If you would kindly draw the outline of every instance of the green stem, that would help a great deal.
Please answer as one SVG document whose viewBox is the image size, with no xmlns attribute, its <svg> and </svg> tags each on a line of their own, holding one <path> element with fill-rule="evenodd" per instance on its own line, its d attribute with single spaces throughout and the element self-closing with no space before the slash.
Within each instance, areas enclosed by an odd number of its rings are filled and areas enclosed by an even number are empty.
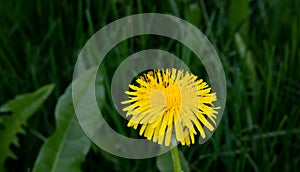
<svg viewBox="0 0 300 172">
<path fill-rule="evenodd" d="M 174 172 L 182 172 L 180 161 L 179 155 L 178 153 L 178 149 L 176 145 L 172 150 L 171 148 L 171 155 L 173 164 Z"/>
</svg>

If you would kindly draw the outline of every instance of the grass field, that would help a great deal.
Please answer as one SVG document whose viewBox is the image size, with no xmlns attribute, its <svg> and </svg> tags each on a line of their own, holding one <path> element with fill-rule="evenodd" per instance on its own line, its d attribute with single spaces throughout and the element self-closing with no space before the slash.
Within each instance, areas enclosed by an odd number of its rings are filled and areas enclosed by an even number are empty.
<svg viewBox="0 0 300 172">
<path fill-rule="evenodd" d="M 44 103 L 27 121 L 27 125 L 22 126 L 25 132 L 14 137 L 19 141 L 19 145 L 11 143 L 9 147 L 17 158 L 7 158 L 3 166 L 9 171 L 31 171 L 36 161 L 41 147 L 57 128 L 55 116 L 55 107 L 59 98 L 65 91 L 72 80 L 74 66 L 78 55 L 87 40 L 98 30 L 110 22 L 129 15 L 148 12 L 170 14 L 188 21 L 197 27 L 205 34 L 216 49 L 221 59 L 226 74 L 227 84 L 227 98 L 225 110 L 222 120 L 216 132 L 209 141 L 202 145 L 195 144 L 190 147 L 179 146 L 191 171 L 297 171 L 300 167 L 300 126 L 298 122 L 300 118 L 300 67 L 300 0 L 276 0 L 272 1 L 254 0 L 197 1 L 193 0 L 145 1 L 116 0 L 112 1 L 77 1 L 57 0 L 23 1 L 19 0 L 11 1 L 1 0 L 0 8 L 0 104 L 4 104 L 17 95 L 34 91 L 47 84 L 55 84 L 55 88 Z M 110 82 L 114 71 L 124 58 L 137 51 L 150 48 L 157 48 L 169 51 L 180 57 L 198 76 L 205 73 L 201 64 L 195 62 L 195 56 L 179 43 L 162 37 L 139 36 L 127 40 L 116 46 L 107 56 L 116 57 L 114 62 L 104 61 L 107 75 L 104 80 L 106 90 L 110 89 Z M 125 159 L 109 154 L 92 144 L 80 165 L 81 171 L 159 171 L 157 158 L 138 160 Z M 117 131 L 125 135 L 132 135 L 134 130 L 128 129 L 111 104 L 111 100 L 103 104 L 103 111 L 107 112 L 106 119 L 111 126 L 115 127 Z M 6 118 L 8 114 L 0 113 L 0 122 Z M 2 122 L 0 130 L 4 130 L 6 124 Z M 4 156 L 1 152 L 6 148 L 0 147 L 0 156 Z M 3 138 L 0 134 L 0 142 L 4 142 L 4 131 Z"/>
</svg>

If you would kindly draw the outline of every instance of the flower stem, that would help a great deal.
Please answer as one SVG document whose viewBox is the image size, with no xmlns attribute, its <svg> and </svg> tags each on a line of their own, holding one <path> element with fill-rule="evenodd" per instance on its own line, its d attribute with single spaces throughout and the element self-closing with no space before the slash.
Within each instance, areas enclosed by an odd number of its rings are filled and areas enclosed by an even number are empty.
<svg viewBox="0 0 300 172">
<path fill-rule="evenodd" d="M 180 161 L 179 155 L 178 153 L 178 149 L 176 145 L 172 150 L 171 148 L 171 155 L 173 164 L 174 172 L 182 172 Z"/>
</svg>

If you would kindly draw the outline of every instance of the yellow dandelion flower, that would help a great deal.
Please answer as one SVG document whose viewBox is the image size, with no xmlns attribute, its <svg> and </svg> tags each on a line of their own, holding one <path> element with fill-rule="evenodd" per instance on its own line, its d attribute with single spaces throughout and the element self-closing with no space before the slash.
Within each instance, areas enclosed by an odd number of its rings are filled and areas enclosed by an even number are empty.
<svg viewBox="0 0 300 172">
<path fill-rule="evenodd" d="M 137 86 L 130 83 L 129 88 L 132 90 L 124 92 L 129 96 L 129 99 L 120 103 L 125 104 L 130 104 L 122 110 L 126 112 L 126 117 L 131 117 L 127 125 L 129 127 L 137 129 L 140 123 L 140 129 L 139 134 L 155 142 L 169 146 L 171 141 L 172 135 L 174 134 L 177 141 L 178 141 L 183 145 L 189 145 L 195 143 L 194 135 L 196 135 L 198 130 L 202 138 L 206 138 L 203 126 L 212 131 L 215 129 L 216 123 L 216 115 L 219 113 L 215 110 L 220 107 L 214 107 L 213 102 L 217 100 L 216 93 L 211 93 L 211 88 L 201 79 L 187 71 L 173 69 L 152 70 L 136 79 Z"/>
</svg>

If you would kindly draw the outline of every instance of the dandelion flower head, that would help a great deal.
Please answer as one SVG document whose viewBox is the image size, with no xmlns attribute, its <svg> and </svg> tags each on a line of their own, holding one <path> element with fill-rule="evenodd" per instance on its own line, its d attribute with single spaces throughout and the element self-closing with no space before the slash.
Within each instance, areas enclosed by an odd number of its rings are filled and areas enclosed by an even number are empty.
<svg viewBox="0 0 300 172">
<path fill-rule="evenodd" d="M 128 96 L 128 100 L 121 102 L 123 104 L 129 104 L 123 110 L 130 119 L 127 126 L 135 129 L 139 129 L 139 134 L 154 142 L 168 146 L 171 144 L 171 140 L 175 139 L 183 145 L 195 144 L 195 136 L 198 132 L 202 138 L 206 138 L 205 127 L 210 131 L 214 131 L 216 124 L 216 120 L 218 112 L 215 110 L 219 108 L 214 106 L 213 102 L 217 100 L 216 93 L 211 93 L 211 89 L 206 82 L 189 72 L 190 71 L 179 70 L 172 68 L 173 69 L 152 70 L 138 77 L 135 84 L 130 84 L 129 86 L 130 90 L 125 92 Z"/>
</svg>

